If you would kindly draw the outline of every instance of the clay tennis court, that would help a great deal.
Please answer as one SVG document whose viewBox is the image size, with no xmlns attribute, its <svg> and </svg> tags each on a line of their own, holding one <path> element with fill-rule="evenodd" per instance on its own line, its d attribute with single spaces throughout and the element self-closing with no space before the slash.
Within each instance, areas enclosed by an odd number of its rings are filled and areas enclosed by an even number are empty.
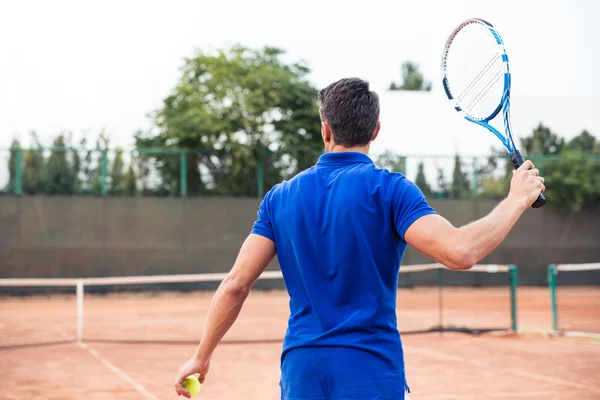
<svg viewBox="0 0 600 400">
<path fill-rule="evenodd" d="M 177 399 L 171 384 L 177 367 L 191 355 L 200 336 L 212 292 L 184 294 L 168 293 L 157 296 L 144 294 L 110 296 L 90 295 L 85 300 L 83 343 L 76 344 L 76 311 L 73 295 L 36 297 L 5 297 L 0 299 L 0 366 L 0 399 Z M 550 337 L 544 334 L 551 326 L 548 288 L 520 287 L 518 293 L 518 319 L 522 334 L 496 333 L 477 335 L 450 332 L 409 334 L 436 325 L 439 321 L 437 289 L 433 288 L 401 289 L 398 294 L 398 319 L 405 346 L 407 374 L 412 391 L 411 399 L 600 399 L 600 341 L 587 338 Z M 283 290 L 252 292 L 239 319 L 213 357 L 210 373 L 199 398 L 216 399 L 278 399 L 279 357 L 288 314 L 287 295 Z M 493 288 L 443 288 L 443 324 L 485 329 L 510 327 L 509 293 L 505 287 Z M 600 289 L 596 287 L 560 288 L 558 295 L 561 322 L 581 330 L 600 333 Z"/>
</svg>

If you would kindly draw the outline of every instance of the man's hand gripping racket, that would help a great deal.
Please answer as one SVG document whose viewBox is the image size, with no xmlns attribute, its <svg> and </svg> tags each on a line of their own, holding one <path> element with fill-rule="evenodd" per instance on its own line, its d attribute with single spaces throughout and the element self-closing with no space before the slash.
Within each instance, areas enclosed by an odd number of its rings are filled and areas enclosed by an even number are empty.
<svg viewBox="0 0 600 400">
<path fill-rule="evenodd" d="M 516 171 L 529 170 L 523 175 L 534 179 L 530 183 L 538 182 L 539 192 L 532 200 L 531 207 L 536 208 L 542 207 L 547 201 L 542 194 L 544 189 L 543 180 L 531 162 L 525 163 L 521 153 L 516 148 L 511 134 L 510 115 L 510 99 L 511 77 L 508 65 L 508 60 L 501 37 L 491 24 L 480 19 L 468 19 L 460 24 L 449 37 L 446 43 L 442 59 L 442 81 L 445 92 L 456 111 L 469 121 L 484 127 L 493 133 L 502 143 L 507 150 Z M 490 125 L 490 121 L 500 114 L 501 110 L 503 116 L 505 135 Z M 516 189 L 513 185 L 518 185 L 513 177 L 511 184 L 511 192 Z"/>
</svg>

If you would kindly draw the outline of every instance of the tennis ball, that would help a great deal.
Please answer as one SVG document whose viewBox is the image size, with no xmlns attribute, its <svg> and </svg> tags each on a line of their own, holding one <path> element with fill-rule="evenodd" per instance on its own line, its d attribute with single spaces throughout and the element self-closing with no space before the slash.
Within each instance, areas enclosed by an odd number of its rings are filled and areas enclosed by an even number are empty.
<svg viewBox="0 0 600 400">
<path fill-rule="evenodd" d="M 199 393 L 201 385 L 197 377 L 193 375 L 191 375 L 186 378 L 183 383 L 183 386 L 190 392 L 191 396 L 195 396 Z"/>
</svg>

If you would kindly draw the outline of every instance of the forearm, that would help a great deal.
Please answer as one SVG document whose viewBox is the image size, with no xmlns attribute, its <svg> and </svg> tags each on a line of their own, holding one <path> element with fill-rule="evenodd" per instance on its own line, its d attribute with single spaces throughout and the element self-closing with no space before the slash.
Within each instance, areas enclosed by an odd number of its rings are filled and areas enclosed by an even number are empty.
<svg viewBox="0 0 600 400">
<path fill-rule="evenodd" d="M 218 344 L 228 331 L 236 320 L 249 293 L 249 289 L 239 286 L 228 277 L 224 281 L 217 290 L 209 308 L 205 329 L 199 346 L 198 346 L 195 356 L 201 359 L 209 359 Z"/>
<path fill-rule="evenodd" d="M 509 197 L 504 200 L 488 215 L 474 222 L 459 228 L 457 233 L 457 246 L 467 259 L 466 265 L 472 265 L 478 262 L 494 250 L 503 240 L 515 224 L 526 208 L 521 201 Z"/>
</svg>

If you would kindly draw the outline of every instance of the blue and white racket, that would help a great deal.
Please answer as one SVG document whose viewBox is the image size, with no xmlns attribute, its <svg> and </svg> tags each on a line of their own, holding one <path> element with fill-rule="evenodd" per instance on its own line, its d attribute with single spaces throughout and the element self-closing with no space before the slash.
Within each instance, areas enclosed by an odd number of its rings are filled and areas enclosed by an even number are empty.
<svg viewBox="0 0 600 400">
<path fill-rule="evenodd" d="M 449 37 L 445 45 L 441 66 L 443 87 L 447 96 L 456 111 L 469 121 L 477 124 L 489 130 L 500 140 L 507 150 L 516 170 L 523 164 L 524 160 L 520 152 L 516 148 L 511 134 L 510 113 L 510 101 L 511 75 L 509 70 L 508 59 L 501 37 L 491 24 L 481 19 L 467 19 L 456 28 Z M 505 135 L 489 124 L 501 112 L 503 117 Z M 542 207 L 547 201 L 541 193 L 532 206 L 534 208 Z"/>
</svg>

